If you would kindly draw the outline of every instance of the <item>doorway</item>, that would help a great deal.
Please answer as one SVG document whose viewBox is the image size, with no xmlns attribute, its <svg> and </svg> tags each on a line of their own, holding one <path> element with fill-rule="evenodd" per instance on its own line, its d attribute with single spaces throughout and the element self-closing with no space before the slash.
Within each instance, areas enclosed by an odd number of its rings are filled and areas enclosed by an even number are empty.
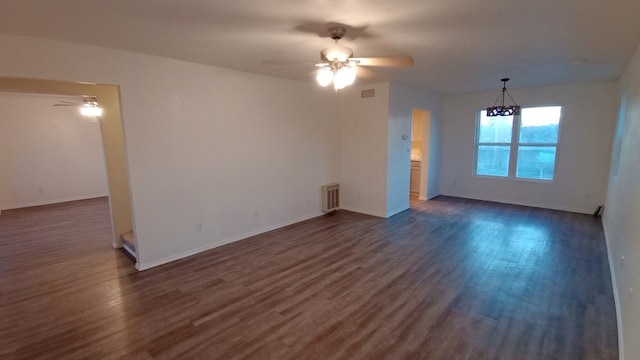
<svg viewBox="0 0 640 360">
<path fill-rule="evenodd" d="M 122 235 L 133 232 L 134 224 L 130 200 L 129 181 L 125 150 L 124 135 L 121 113 L 119 87 L 114 85 L 110 85 L 87 83 L 79 83 L 63 81 L 20 78 L 0 78 L 0 92 L 15 93 L 43 94 L 80 97 L 85 96 L 96 96 L 104 112 L 100 118 L 99 125 L 107 177 L 109 206 L 112 229 L 112 244 L 115 249 L 123 247 Z M 137 258 L 135 251 L 132 255 Z"/>
<path fill-rule="evenodd" d="M 409 196 L 411 201 L 419 200 L 426 201 L 429 187 L 429 167 L 430 147 L 431 125 L 431 115 L 430 111 L 418 109 L 412 109 L 411 153 L 410 190 Z"/>
</svg>

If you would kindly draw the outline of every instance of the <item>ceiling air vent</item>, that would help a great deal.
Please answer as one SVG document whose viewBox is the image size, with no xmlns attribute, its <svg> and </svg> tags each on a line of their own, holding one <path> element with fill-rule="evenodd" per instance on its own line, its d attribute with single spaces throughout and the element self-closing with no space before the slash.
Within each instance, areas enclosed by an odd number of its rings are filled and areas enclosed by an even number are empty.
<svg viewBox="0 0 640 360">
<path fill-rule="evenodd" d="M 361 93 L 361 98 L 366 98 L 375 97 L 375 89 L 368 89 L 366 90 L 362 90 Z"/>
</svg>

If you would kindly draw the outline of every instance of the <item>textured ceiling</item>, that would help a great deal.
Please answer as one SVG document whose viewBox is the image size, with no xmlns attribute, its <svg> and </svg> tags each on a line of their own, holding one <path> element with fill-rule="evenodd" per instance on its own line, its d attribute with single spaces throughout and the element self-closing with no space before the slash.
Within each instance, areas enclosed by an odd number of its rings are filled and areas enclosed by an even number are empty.
<svg viewBox="0 0 640 360">
<path fill-rule="evenodd" d="M 640 41 L 640 0 L 482 0 L 340 0 L 254 0 L 250 1 L 188 0 L 0 0 L 0 33 L 47 38 L 133 51 L 207 64 L 313 82 L 313 63 L 319 60 L 319 51 L 332 43 L 324 34 L 329 23 L 348 24 L 347 37 L 342 44 L 353 48 L 355 56 L 411 55 L 415 60 L 415 67 L 407 69 L 375 69 L 366 81 L 395 81 L 444 93 L 454 93 L 500 89 L 500 77 L 509 76 L 513 88 L 617 79 Z"/>
</svg>

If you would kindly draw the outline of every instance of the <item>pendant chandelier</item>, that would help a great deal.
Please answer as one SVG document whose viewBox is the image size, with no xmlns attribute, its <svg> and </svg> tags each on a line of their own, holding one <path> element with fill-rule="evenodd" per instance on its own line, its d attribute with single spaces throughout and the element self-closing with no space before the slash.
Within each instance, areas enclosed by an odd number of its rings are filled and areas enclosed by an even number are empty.
<svg viewBox="0 0 640 360">
<path fill-rule="evenodd" d="M 506 82 L 510 80 L 509 78 L 502 78 L 503 86 L 501 94 L 498 97 L 492 107 L 486 107 L 486 114 L 488 117 L 503 116 L 508 116 L 519 115 L 521 107 L 518 105 L 516 103 L 508 92 L 506 88 Z M 505 94 L 507 95 L 513 104 L 514 105 L 505 106 Z M 500 102 L 500 105 L 497 104 Z"/>
</svg>

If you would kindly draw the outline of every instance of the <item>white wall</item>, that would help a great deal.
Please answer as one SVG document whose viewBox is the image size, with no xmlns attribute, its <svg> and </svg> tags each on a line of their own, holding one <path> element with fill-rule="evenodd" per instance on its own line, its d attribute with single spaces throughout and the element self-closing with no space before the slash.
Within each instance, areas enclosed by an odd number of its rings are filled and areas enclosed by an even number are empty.
<svg viewBox="0 0 640 360">
<path fill-rule="evenodd" d="M 494 103 L 499 89 L 494 92 L 454 95 L 447 95 L 444 99 L 444 114 L 441 155 L 440 192 L 447 195 L 587 213 L 592 213 L 597 206 L 604 203 L 612 140 L 617 104 L 617 86 L 615 82 L 597 82 L 560 86 L 509 90 L 511 95 L 523 107 L 551 105 L 563 105 L 555 178 L 551 183 L 520 180 L 492 179 L 473 176 L 475 121 L 476 111 Z"/>
<path fill-rule="evenodd" d="M 430 147 L 432 158 L 428 171 L 430 175 L 428 193 L 430 198 L 438 195 L 438 164 L 440 121 L 442 109 L 442 97 L 431 92 L 396 83 L 384 83 L 380 84 L 355 86 L 340 91 L 340 117 L 342 138 L 341 155 L 341 208 L 382 217 L 388 217 L 409 208 L 410 164 L 412 109 L 424 109 L 432 112 Z M 361 98 L 361 90 L 375 89 L 375 98 Z M 402 135 L 407 135 L 407 139 L 403 140 Z"/>
<path fill-rule="evenodd" d="M 387 166 L 387 200 L 386 215 L 390 216 L 409 208 L 410 166 L 412 110 L 417 109 L 430 111 L 431 127 L 430 132 L 423 132 L 429 135 L 429 168 L 422 171 L 423 176 L 428 175 L 427 199 L 439 195 L 438 173 L 440 121 L 442 114 L 442 96 L 428 91 L 396 83 L 391 83 L 390 90 L 388 127 Z M 403 140 L 401 135 L 407 135 L 409 140 Z"/>
<path fill-rule="evenodd" d="M 619 335 L 621 345 L 621 359 L 640 359 L 640 323 L 640 261 L 640 98 L 640 45 L 621 79 L 620 84 L 621 95 L 626 97 L 626 109 L 621 109 L 619 120 L 620 131 L 614 148 L 619 149 L 612 154 L 612 166 L 609 178 L 605 210 L 603 220 L 609 253 L 610 265 L 613 273 L 614 287 L 618 307 Z"/>
<path fill-rule="evenodd" d="M 337 101 L 334 94 L 313 84 L 275 78 L 116 50 L 45 40 L 18 37 L 0 36 L 3 55 L 0 59 L 0 76 L 43 78 L 115 84 L 120 87 L 138 257 L 138 268 L 143 269 L 276 227 L 320 214 L 320 185 L 338 180 L 340 135 L 335 129 L 337 117 Z M 196 223 L 202 223 L 201 233 L 196 231 Z"/>
<path fill-rule="evenodd" d="M 381 217 L 386 217 L 387 171 L 387 147 L 388 125 L 389 91 L 389 83 L 361 86 L 353 86 L 340 91 L 338 95 L 340 100 L 340 132 L 342 136 L 340 177 L 341 189 L 341 208 Z M 367 98 L 361 98 L 362 89 L 375 89 L 375 97 Z"/>
<path fill-rule="evenodd" d="M 100 129 L 99 124 L 79 114 L 78 107 L 52 107 L 58 100 L 81 101 L 81 99 L 31 94 L 20 94 L 0 93 L 0 164 L 0 210 L 39 205 L 104 196 L 108 196 L 108 189 Z"/>
</svg>

